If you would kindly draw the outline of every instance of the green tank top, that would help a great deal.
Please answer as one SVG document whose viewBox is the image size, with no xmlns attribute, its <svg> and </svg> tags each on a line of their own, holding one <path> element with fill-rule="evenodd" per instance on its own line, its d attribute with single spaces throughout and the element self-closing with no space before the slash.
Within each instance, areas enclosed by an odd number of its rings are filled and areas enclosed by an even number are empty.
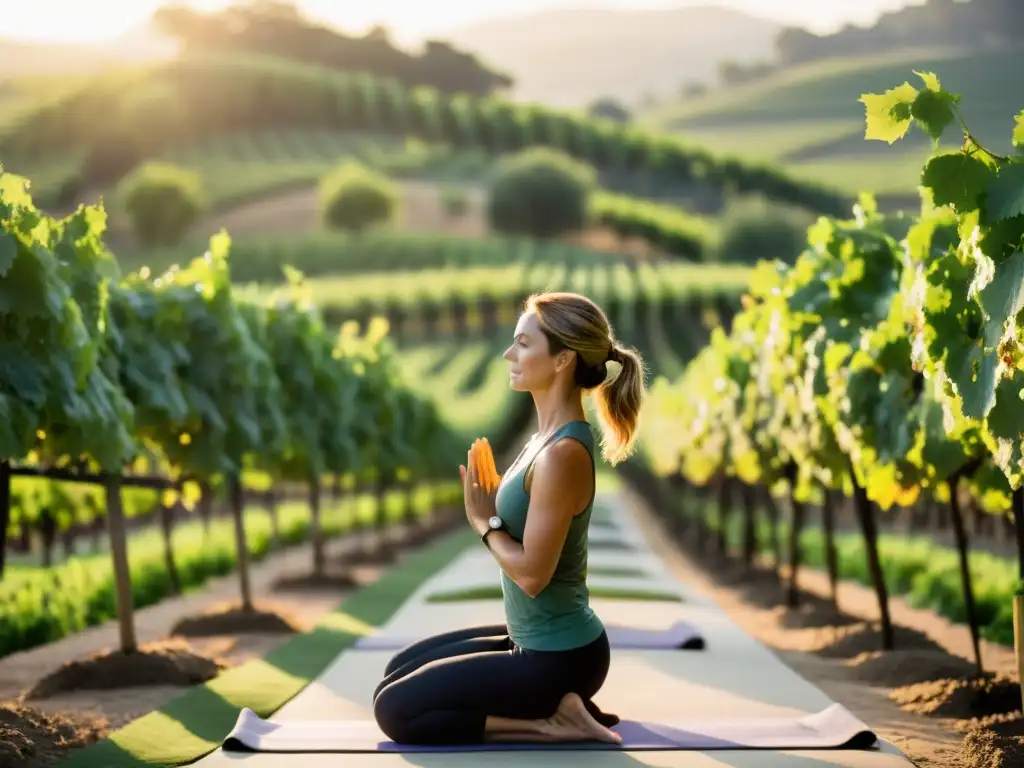
<svg viewBox="0 0 1024 768">
<path fill-rule="evenodd" d="M 541 593 L 532 599 L 501 569 L 501 580 L 505 615 L 510 637 L 515 644 L 526 649 L 544 651 L 566 650 L 583 646 L 597 639 L 604 630 L 603 623 L 590 607 L 589 592 L 586 582 L 588 558 L 588 532 L 594 500 L 593 492 L 588 504 L 572 521 L 555 571 L 549 583 Z M 511 534 L 519 541 L 523 540 L 530 498 L 526 490 L 526 473 L 541 450 L 563 438 L 576 439 L 586 447 L 594 464 L 594 437 L 587 421 L 572 421 L 562 426 L 541 445 L 534 449 L 512 476 L 504 478 L 496 497 L 496 509 Z"/>
</svg>

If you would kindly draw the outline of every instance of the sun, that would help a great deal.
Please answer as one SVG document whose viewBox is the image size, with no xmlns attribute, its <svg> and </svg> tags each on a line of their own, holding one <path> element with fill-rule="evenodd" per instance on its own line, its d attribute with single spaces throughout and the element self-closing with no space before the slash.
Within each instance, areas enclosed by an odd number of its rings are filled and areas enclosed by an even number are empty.
<svg viewBox="0 0 1024 768">
<path fill-rule="evenodd" d="M 112 39 L 132 29 L 147 25 L 153 14 L 164 2 L 160 0 L 96 0 L 90 3 L 73 3 L 66 0 L 35 0 L 30 3 L 17 3 L 3 10 L 3 37 L 43 42 L 94 43 Z M 186 4 L 198 10 L 211 10 L 230 4 L 229 0 L 188 0 Z"/>
</svg>

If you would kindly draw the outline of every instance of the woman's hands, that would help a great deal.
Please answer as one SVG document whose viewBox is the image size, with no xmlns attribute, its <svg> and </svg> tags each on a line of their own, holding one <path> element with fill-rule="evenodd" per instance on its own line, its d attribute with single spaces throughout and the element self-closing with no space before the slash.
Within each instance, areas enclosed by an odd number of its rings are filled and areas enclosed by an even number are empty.
<svg viewBox="0 0 1024 768">
<path fill-rule="evenodd" d="M 468 521 L 479 536 L 487 531 L 489 518 L 496 514 L 496 502 L 497 486 L 488 489 L 489 483 L 481 476 L 480 464 L 472 448 L 467 454 L 467 464 L 459 467 L 464 490 L 464 503 Z"/>
</svg>

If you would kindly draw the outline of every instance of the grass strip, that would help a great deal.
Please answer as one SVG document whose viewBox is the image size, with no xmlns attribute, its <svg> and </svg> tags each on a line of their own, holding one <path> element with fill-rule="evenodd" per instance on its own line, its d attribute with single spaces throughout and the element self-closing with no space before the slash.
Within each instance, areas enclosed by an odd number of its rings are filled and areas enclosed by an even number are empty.
<svg viewBox="0 0 1024 768">
<path fill-rule="evenodd" d="M 674 593 L 648 589 L 598 586 L 590 586 L 589 591 L 592 598 L 607 599 L 644 600 L 672 602 L 683 602 L 683 598 Z M 446 603 L 479 600 L 502 599 L 501 585 L 482 585 L 479 586 L 433 593 L 425 599 L 427 603 Z"/>
<path fill-rule="evenodd" d="M 592 576 L 625 577 L 645 577 L 650 575 L 646 570 L 629 566 L 593 565 L 588 565 L 588 574 Z"/>
<path fill-rule="evenodd" d="M 383 625 L 424 581 L 451 561 L 475 539 L 463 531 L 442 538 L 388 571 L 377 581 L 356 591 L 308 632 L 296 636 L 267 655 L 231 669 L 171 701 L 159 709 L 136 720 L 97 743 L 67 756 L 56 768 L 133 768 L 180 765 L 192 762 L 217 749 L 235 723 L 241 707 L 249 707 L 263 718 L 271 715 L 300 692 L 357 639 Z"/>
<path fill-rule="evenodd" d="M 591 550 L 611 550 L 634 551 L 635 547 L 629 542 L 618 539 L 592 539 L 588 541 L 588 548 Z"/>
</svg>

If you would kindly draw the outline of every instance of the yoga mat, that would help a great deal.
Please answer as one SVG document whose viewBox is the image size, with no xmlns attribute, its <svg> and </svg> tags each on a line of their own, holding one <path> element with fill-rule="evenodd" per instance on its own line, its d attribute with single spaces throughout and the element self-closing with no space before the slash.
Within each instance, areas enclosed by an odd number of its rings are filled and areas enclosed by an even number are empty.
<svg viewBox="0 0 1024 768">
<path fill-rule="evenodd" d="M 668 627 L 661 629 L 644 629 L 610 624 L 605 625 L 611 648 L 628 649 L 673 650 L 673 649 L 702 650 L 707 645 L 698 630 L 688 622 L 680 621 Z M 423 638 L 380 634 L 363 636 L 356 643 L 352 649 L 359 650 L 388 651 L 402 649 Z"/>
<path fill-rule="evenodd" d="M 769 749 L 774 750 L 816 749 L 868 749 L 876 744 L 877 738 L 867 726 L 841 705 L 834 704 L 820 712 L 802 717 L 777 718 L 694 719 L 662 723 L 624 720 L 612 729 L 624 737 L 621 745 L 596 742 L 527 743 L 514 742 L 448 746 L 422 746 L 398 744 L 385 737 L 373 720 L 308 720 L 280 723 L 260 718 L 251 709 L 242 708 L 234 728 L 223 741 L 223 750 L 230 751 L 292 753 L 445 752 L 519 751 L 524 750 L 663 750 Z"/>
</svg>

